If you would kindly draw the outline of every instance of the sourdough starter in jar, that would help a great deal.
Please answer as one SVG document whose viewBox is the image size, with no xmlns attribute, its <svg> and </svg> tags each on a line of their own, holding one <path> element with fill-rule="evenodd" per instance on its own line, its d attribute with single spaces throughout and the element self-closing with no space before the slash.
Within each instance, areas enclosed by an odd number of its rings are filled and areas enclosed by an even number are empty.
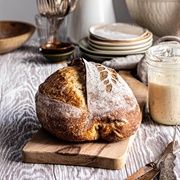
<svg viewBox="0 0 180 180">
<path fill-rule="evenodd" d="M 154 46 L 149 49 L 147 53 L 148 75 L 148 90 L 149 98 L 148 96 L 149 106 L 149 111 L 152 118 L 156 122 L 168 125 L 173 125 L 180 124 L 180 44 L 168 44 L 166 45 L 160 45 Z"/>
</svg>

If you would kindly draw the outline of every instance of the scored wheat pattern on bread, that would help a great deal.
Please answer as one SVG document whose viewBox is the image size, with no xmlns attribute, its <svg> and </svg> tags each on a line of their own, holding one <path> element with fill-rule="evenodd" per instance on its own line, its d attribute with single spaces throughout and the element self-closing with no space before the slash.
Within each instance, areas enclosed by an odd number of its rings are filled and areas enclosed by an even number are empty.
<svg viewBox="0 0 180 180">
<path fill-rule="evenodd" d="M 100 80 L 103 81 L 103 82 L 106 87 L 106 92 L 108 92 L 112 91 L 112 83 L 115 84 L 116 84 L 118 79 L 117 76 L 117 72 L 116 74 L 115 70 L 105 67 L 101 66 L 103 65 L 97 64 L 96 65 L 96 66 L 98 70 L 100 73 Z"/>
</svg>

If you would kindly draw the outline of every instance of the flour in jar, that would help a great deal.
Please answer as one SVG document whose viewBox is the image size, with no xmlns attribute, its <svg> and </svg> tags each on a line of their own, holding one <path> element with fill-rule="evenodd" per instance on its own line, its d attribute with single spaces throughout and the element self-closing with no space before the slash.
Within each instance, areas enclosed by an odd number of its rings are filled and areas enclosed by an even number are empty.
<svg viewBox="0 0 180 180">
<path fill-rule="evenodd" d="M 166 83 L 163 82 L 165 78 L 159 78 L 152 82 L 150 81 L 148 82 L 149 94 L 149 106 L 150 114 L 153 120 L 160 123 L 168 125 L 173 125 L 180 124 L 180 82 L 179 78 L 177 79 L 173 79 L 173 84 L 172 82 L 172 78 L 167 84 L 168 79 L 166 77 Z"/>
</svg>

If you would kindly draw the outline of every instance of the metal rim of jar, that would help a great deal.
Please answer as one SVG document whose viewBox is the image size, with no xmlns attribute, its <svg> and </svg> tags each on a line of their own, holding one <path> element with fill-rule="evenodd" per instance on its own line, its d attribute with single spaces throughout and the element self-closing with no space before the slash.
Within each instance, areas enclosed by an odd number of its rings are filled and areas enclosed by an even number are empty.
<svg viewBox="0 0 180 180">
<path fill-rule="evenodd" d="M 157 55 L 157 57 L 154 53 L 153 55 L 153 50 L 156 48 L 164 46 L 166 46 L 170 48 L 175 48 L 179 50 L 180 52 L 180 45 L 179 43 L 177 47 L 177 44 L 160 44 L 162 45 L 157 45 L 150 47 L 146 53 L 146 61 L 147 65 L 154 67 L 152 68 L 156 68 L 160 69 L 158 68 L 169 69 L 180 69 L 180 55 L 179 51 L 178 54 L 174 56 L 170 57 L 161 55 Z"/>
</svg>

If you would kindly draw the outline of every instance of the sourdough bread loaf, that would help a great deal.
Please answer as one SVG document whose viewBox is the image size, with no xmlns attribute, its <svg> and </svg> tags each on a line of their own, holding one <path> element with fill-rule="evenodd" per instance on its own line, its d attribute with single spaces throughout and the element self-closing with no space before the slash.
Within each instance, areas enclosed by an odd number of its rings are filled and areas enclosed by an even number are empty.
<svg viewBox="0 0 180 180">
<path fill-rule="evenodd" d="M 37 116 L 40 122 L 45 129 L 57 137 L 63 140 L 79 142 L 103 139 L 112 142 L 123 140 L 136 132 L 141 122 L 141 118 L 140 109 L 136 99 L 133 93 L 127 84 L 115 70 L 106 67 L 100 64 L 86 61 L 86 60 L 80 58 L 75 60 L 68 66 L 58 70 L 48 77 L 39 87 L 39 89 L 36 95 L 36 110 Z"/>
</svg>

